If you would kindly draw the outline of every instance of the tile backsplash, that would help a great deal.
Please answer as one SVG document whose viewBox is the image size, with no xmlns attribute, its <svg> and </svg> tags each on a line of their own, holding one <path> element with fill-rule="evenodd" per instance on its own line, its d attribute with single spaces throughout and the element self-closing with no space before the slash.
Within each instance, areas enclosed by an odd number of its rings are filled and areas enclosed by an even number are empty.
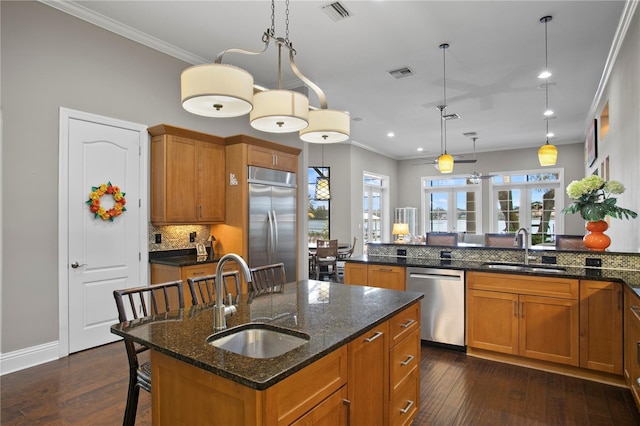
<svg viewBox="0 0 640 426">
<path fill-rule="evenodd" d="M 148 225 L 148 247 L 150 252 L 181 249 L 195 248 L 196 243 L 201 243 L 208 244 L 207 241 L 210 235 L 210 225 L 178 225 L 156 226 L 150 223 Z M 189 234 L 196 231 L 196 235 L 194 243 L 189 241 Z M 161 238 L 161 243 L 156 243 L 155 238 L 156 234 L 160 234 Z"/>
</svg>

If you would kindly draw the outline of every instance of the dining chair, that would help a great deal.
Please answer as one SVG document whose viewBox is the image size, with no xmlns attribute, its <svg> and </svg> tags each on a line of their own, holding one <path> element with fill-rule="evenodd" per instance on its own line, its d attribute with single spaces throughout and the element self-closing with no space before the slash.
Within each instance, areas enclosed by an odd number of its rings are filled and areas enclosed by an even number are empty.
<svg viewBox="0 0 640 426">
<path fill-rule="evenodd" d="M 584 244 L 584 236 L 580 235 L 555 235 L 555 244 L 556 250 L 589 250 Z"/>
<path fill-rule="evenodd" d="M 353 237 L 353 243 L 348 249 L 344 250 L 338 250 L 338 259 L 336 264 L 337 266 L 337 274 L 340 282 L 343 282 L 345 263 L 344 259 L 352 257 L 355 247 L 357 241 L 357 237 Z"/>
<path fill-rule="evenodd" d="M 187 281 L 192 301 L 192 305 L 196 305 L 215 302 L 215 283 L 216 275 L 212 274 L 193 278 L 188 278 Z M 239 272 L 238 270 L 223 272 L 222 276 L 224 289 L 224 295 L 226 299 L 228 299 L 235 296 L 237 298 L 241 293 L 241 284 Z M 235 290 L 235 294 L 232 294 L 229 290 L 229 281 L 232 281 L 233 287 Z"/>
<path fill-rule="evenodd" d="M 511 233 L 486 233 L 485 236 L 485 247 L 492 247 L 515 248 L 523 248 L 523 241 L 521 233 L 517 237 L 517 244 L 515 234 Z"/>
<path fill-rule="evenodd" d="M 138 287 L 113 291 L 120 323 L 184 308 L 183 282 L 179 280 L 159 284 L 155 284 L 145 287 Z M 129 366 L 129 379 L 128 392 L 123 424 L 125 426 L 133 426 L 135 422 L 140 388 L 151 393 L 151 367 L 149 361 L 143 361 L 139 358 L 140 354 L 148 350 L 149 348 L 138 344 L 128 338 L 123 338 L 127 354 Z M 177 305 L 171 303 L 177 299 Z"/>
<path fill-rule="evenodd" d="M 250 285 L 252 291 L 258 291 L 273 288 L 278 288 L 283 291 L 286 280 L 284 263 L 275 263 L 251 268 L 250 270 L 252 281 L 249 285 Z"/>
<path fill-rule="evenodd" d="M 325 275 L 330 278 L 333 276 L 337 282 L 339 279 L 337 270 L 338 250 L 338 242 L 337 238 L 332 240 L 317 240 L 316 257 L 316 279 L 320 281 L 321 275 Z M 322 271 L 326 268 L 326 272 Z"/>
<path fill-rule="evenodd" d="M 425 244 L 429 246 L 457 246 L 458 238 L 458 233 L 434 232 L 426 233 Z"/>
</svg>

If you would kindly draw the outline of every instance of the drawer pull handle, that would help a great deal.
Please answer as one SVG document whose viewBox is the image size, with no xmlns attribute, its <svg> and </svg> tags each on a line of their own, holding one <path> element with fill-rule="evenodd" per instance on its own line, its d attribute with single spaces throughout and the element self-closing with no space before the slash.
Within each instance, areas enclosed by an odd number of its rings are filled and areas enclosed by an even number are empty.
<svg viewBox="0 0 640 426">
<path fill-rule="evenodd" d="M 640 367 L 640 341 L 639 341 L 635 344 L 637 345 L 636 352 L 636 362 Z"/>
<path fill-rule="evenodd" d="M 406 414 L 411 408 L 414 404 L 414 401 L 408 400 L 408 404 L 407 405 L 404 409 L 400 409 L 400 412 L 404 414 Z"/>
<path fill-rule="evenodd" d="M 404 361 L 400 362 L 401 367 L 402 366 L 405 366 L 409 364 L 415 357 L 413 355 L 409 355 L 407 359 Z"/>
<path fill-rule="evenodd" d="M 377 339 L 378 338 L 384 334 L 378 330 L 373 336 L 369 338 L 365 338 L 364 341 L 368 343 L 373 341 Z"/>
<path fill-rule="evenodd" d="M 416 321 L 414 319 L 410 319 L 405 323 L 401 324 L 401 328 L 407 328 L 414 324 Z"/>
<path fill-rule="evenodd" d="M 351 424 L 351 401 L 347 399 L 343 399 L 342 401 L 343 403 L 347 408 L 347 426 L 350 426 Z"/>
</svg>

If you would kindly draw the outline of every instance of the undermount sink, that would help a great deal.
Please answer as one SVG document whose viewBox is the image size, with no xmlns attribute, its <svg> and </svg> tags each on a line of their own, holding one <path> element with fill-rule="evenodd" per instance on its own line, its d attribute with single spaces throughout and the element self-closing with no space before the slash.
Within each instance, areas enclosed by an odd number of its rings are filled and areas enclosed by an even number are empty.
<svg viewBox="0 0 640 426">
<path fill-rule="evenodd" d="M 482 265 L 486 267 L 492 269 L 512 271 L 523 272 L 552 273 L 557 274 L 562 274 L 566 273 L 566 268 L 554 266 L 542 265 L 531 265 L 508 263 L 501 263 L 487 262 Z"/>
<path fill-rule="evenodd" d="M 215 347 L 241 355 L 248 357 L 262 359 L 271 358 L 282 355 L 307 343 L 310 339 L 310 335 L 293 330 L 261 323 L 250 323 L 214 334 L 207 337 L 206 342 Z"/>
</svg>

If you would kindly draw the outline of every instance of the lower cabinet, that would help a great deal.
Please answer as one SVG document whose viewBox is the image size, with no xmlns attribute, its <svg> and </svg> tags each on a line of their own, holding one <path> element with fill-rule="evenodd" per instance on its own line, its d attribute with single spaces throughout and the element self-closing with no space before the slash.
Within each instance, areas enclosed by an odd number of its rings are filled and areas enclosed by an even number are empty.
<svg viewBox="0 0 640 426">
<path fill-rule="evenodd" d="M 420 385 L 420 333 L 419 329 L 420 303 L 415 303 L 390 319 L 264 391 L 255 390 L 155 351 L 151 351 L 152 378 L 154 385 L 152 389 L 152 420 L 154 425 L 208 424 L 215 418 L 215 424 L 234 425 L 316 425 L 320 426 L 373 425 L 410 425 L 419 409 Z"/>
<path fill-rule="evenodd" d="M 344 279 L 344 284 L 365 285 L 375 287 L 406 291 L 406 268 L 401 266 L 393 266 L 377 264 L 373 264 L 350 262 L 346 262 L 345 266 Z"/>
<path fill-rule="evenodd" d="M 468 272 L 467 277 L 467 346 L 575 366 L 579 366 L 579 317 L 578 280 L 559 278 L 524 276 L 508 274 L 497 274 L 477 272 Z"/>
<path fill-rule="evenodd" d="M 625 343 L 624 364 L 624 378 L 631 391 L 637 406 L 640 407 L 640 297 L 631 289 L 625 287 L 624 302 L 624 316 L 625 330 L 624 339 Z"/>
<path fill-rule="evenodd" d="M 150 268 L 151 276 L 151 285 L 172 281 L 181 280 L 183 281 L 183 286 L 184 302 L 187 307 L 192 305 L 192 300 L 188 287 L 187 278 L 195 278 L 208 275 L 212 275 L 215 273 L 216 263 L 204 263 L 197 265 L 192 265 L 180 267 L 152 263 Z M 177 306 L 177 301 L 172 301 L 172 306 Z"/>
<path fill-rule="evenodd" d="M 623 375 L 623 292 L 622 283 L 585 280 L 580 280 L 580 367 L 619 375 Z"/>
</svg>

